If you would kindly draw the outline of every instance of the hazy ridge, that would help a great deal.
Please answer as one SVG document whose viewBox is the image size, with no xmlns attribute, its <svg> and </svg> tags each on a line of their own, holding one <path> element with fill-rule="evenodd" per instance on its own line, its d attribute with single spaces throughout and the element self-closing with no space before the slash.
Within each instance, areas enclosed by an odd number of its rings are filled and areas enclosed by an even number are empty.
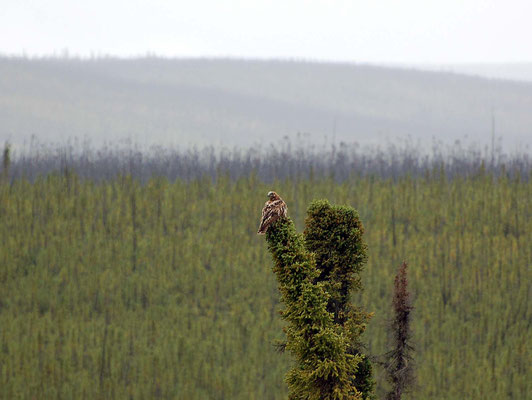
<svg viewBox="0 0 532 400">
<path fill-rule="evenodd" d="M 42 141 L 63 141 L 71 137 L 89 138 L 95 143 L 129 138 L 142 145 L 152 144 L 245 146 L 275 143 L 285 136 L 293 137 L 299 133 L 306 133 L 311 142 L 321 144 L 325 139 L 366 145 L 379 144 L 408 136 L 429 144 L 434 138 L 449 143 L 462 140 L 483 144 L 491 143 L 493 114 L 496 134 L 508 150 L 523 149 L 532 144 L 532 83 L 478 78 L 443 72 L 427 72 L 369 65 L 218 59 L 162 59 L 158 58 L 77 60 L 73 59 L 29 59 L 0 57 L 0 139 L 20 143 L 34 135 Z"/>
<path fill-rule="evenodd" d="M 468 63 L 458 64 L 436 65 L 424 65 L 412 66 L 415 68 L 423 70 L 427 70 L 443 72 L 451 72 L 468 75 L 492 79 L 497 79 L 532 82 L 532 63 L 528 62 L 521 62 L 519 63 Z"/>
</svg>

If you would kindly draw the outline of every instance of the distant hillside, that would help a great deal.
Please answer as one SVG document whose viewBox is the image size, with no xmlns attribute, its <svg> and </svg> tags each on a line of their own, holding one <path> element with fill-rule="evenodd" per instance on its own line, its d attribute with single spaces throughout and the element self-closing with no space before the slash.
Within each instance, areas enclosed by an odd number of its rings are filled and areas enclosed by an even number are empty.
<svg viewBox="0 0 532 400">
<path fill-rule="evenodd" d="M 431 144 L 433 137 L 448 143 L 463 138 L 482 144 L 491 143 L 491 118 L 494 109 L 496 137 L 502 136 L 504 147 L 510 150 L 532 144 L 532 83 L 491 80 L 440 72 L 428 72 L 361 65 L 272 61 L 212 60 L 203 59 L 175 60 L 152 58 L 129 60 L 112 59 L 84 60 L 61 59 L 33 60 L 0 58 L 0 139 L 17 143 L 35 134 L 41 141 L 61 141 L 73 137 L 89 137 L 95 144 L 128 137 L 142 145 L 154 143 L 188 145 L 222 144 L 228 146 L 275 142 L 286 136 L 292 137 L 299 133 L 308 133 L 311 141 L 321 144 L 326 136 L 330 140 L 376 144 L 406 136 Z"/>
<path fill-rule="evenodd" d="M 532 63 L 481 63 L 479 64 L 453 64 L 438 66 L 431 65 L 419 66 L 416 68 L 434 71 L 447 72 L 451 72 L 493 79 L 500 79 L 532 82 Z"/>
</svg>

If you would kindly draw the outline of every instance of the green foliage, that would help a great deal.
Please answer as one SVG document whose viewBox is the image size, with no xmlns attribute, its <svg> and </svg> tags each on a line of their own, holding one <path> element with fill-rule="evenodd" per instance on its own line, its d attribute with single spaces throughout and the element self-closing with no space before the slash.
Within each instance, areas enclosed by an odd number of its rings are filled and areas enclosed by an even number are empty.
<svg viewBox="0 0 532 400">
<path fill-rule="evenodd" d="M 367 247 L 362 238 L 364 230 L 358 214 L 353 208 L 344 206 L 331 206 L 327 200 L 319 200 L 311 203 L 308 212 L 304 234 L 306 248 L 316 256 L 316 265 L 320 272 L 318 280 L 324 282 L 329 286 L 327 290 L 332 295 L 329 304 L 329 310 L 334 313 L 336 321 L 343 324 L 346 319 L 345 311 L 350 307 L 349 301 L 351 290 L 361 288 L 359 274 L 367 260 Z"/>
<path fill-rule="evenodd" d="M 97 184 L 77 179 L 75 175 L 44 177 L 33 183 L 18 179 L 10 185 L 0 185 L 0 399 L 107 398 L 127 399 L 164 398 L 195 400 L 241 399 L 272 400 L 287 398 L 286 385 L 280 384 L 291 363 L 288 354 L 273 353 L 271 343 L 283 339 L 277 282 L 269 267 L 272 259 L 256 230 L 264 194 L 273 187 L 283 196 L 297 229 L 302 232 L 308 204 L 315 198 L 327 198 L 334 204 L 354 205 L 364 222 L 369 259 L 363 275 L 364 291 L 355 292 L 353 303 L 376 313 L 364 334 L 370 354 L 384 354 L 388 348 L 384 321 L 388 320 L 395 266 L 405 259 L 409 259 L 409 286 L 417 303 L 412 322 L 418 369 L 419 390 L 404 399 L 525 399 L 532 390 L 530 378 L 532 299 L 529 295 L 532 259 L 532 180 L 497 178 L 488 173 L 448 181 L 432 171 L 423 179 L 400 178 L 397 182 L 371 178 L 353 179 L 341 185 L 331 180 L 287 180 L 266 184 L 253 177 L 231 182 L 225 177 L 186 182 L 154 178 L 144 185 L 125 177 Z M 387 392 L 380 368 L 374 364 L 379 399 Z"/>
<path fill-rule="evenodd" d="M 363 398 L 369 398 L 373 392 L 374 382 L 372 378 L 372 368 L 368 358 L 364 356 L 360 338 L 371 315 L 354 306 L 350 301 L 350 297 L 353 291 L 362 289 L 360 278 L 359 274 L 367 261 L 367 247 L 363 239 L 364 229 L 357 212 L 352 207 L 344 206 L 331 206 L 327 200 L 318 200 L 312 202 L 307 212 L 304 235 L 307 250 L 315 255 L 316 263 L 319 273 L 317 281 L 322 282 L 330 296 L 327 307 L 328 311 L 333 314 L 334 322 L 346 329 L 349 344 L 348 352 L 353 355 L 361 355 L 364 360 L 363 368 L 359 368 L 354 376 L 355 386 L 361 393 Z"/>
<path fill-rule="evenodd" d="M 348 353 L 349 338 L 344 327 L 334 322 L 332 313 L 327 311 L 329 296 L 323 283 L 317 282 L 318 272 L 313 255 L 305 249 L 303 236 L 297 234 L 291 218 L 285 218 L 278 221 L 267 230 L 266 239 L 275 262 L 273 270 L 277 277 L 282 300 L 285 306 L 281 314 L 289 324 L 284 329 L 287 338 L 286 347 L 296 358 L 296 366 L 289 371 L 287 378 L 290 391 L 289 399 L 325 400 L 360 399 L 360 395 L 352 383 L 351 378 L 355 373 L 360 358 Z"/>
</svg>

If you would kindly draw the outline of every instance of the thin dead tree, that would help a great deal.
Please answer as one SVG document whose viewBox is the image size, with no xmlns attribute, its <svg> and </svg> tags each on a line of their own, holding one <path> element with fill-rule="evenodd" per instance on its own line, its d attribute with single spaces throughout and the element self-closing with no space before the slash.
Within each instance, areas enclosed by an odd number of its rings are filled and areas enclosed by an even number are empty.
<svg viewBox="0 0 532 400">
<path fill-rule="evenodd" d="M 413 353 L 414 349 L 411 343 L 412 338 L 410 325 L 411 321 L 411 313 L 413 308 L 410 294 L 408 290 L 407 268 L 407 264 L 403 261 L 394 280 L 393 308 L 394 314 L 390 327 L 393 349 L 386 354 L 385 366 L 389 381 L 392 387 L 386 398 L 388 400 L 400 400 L 402 395 L 411 388 L 415 380 L 414 373 Z"/>
</svg>

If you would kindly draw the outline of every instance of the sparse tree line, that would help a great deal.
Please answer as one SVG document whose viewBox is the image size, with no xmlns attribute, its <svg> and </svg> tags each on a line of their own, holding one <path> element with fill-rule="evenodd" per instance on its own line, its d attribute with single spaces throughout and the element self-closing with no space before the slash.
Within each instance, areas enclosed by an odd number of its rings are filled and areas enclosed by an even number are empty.
<svg viewBox="0 0 532 400">
<path fill-rule="evenodd" d="M 74 142 L 60 146 L 42 144 L 36 140 L 15 152 L 8 175 L 10 179 L 26 178 L 32 181 L 39 176 L 68 169 L 82 178 L 97 181 L 113 179 L 120 175 L 130 175 L 144 183 L 154 176 L 165 177 L 172 181 L 177 179 L 189 181 L 209 176 L 212 180 L 224 174 L 235 180 L 255 175 L 265 182 L 271 182 L 277 179 L 323 179 L 332 178 L 339 183 L 358 177 L 373 176 L 380 179 L 391 179 L 395 181 L 405 176 L 421 178 L 432 172 L 437 172 L 451 179 L 475 175 L 482 171 L 498 176 L 519 177 L 526 180 L 532 167 L 532 160 L 526 151 L 507 154 L 499 147 L 492 149 L 485 149 L 457 144 L 448 147 L 436 146 L 428 153 L 407 142 L 398 145 L 390 144 L 382 148 L 360 148 L 355 144 L 340 143 L 322 147 L 302 142 L 293 143 L 289 140 L 265 148 L 231 149 L 218 149 L 210 147 L 184 149 L 157 147 L 143 149 L 131 143 L 95 148 L 88 143 Z"/>
</svg>

